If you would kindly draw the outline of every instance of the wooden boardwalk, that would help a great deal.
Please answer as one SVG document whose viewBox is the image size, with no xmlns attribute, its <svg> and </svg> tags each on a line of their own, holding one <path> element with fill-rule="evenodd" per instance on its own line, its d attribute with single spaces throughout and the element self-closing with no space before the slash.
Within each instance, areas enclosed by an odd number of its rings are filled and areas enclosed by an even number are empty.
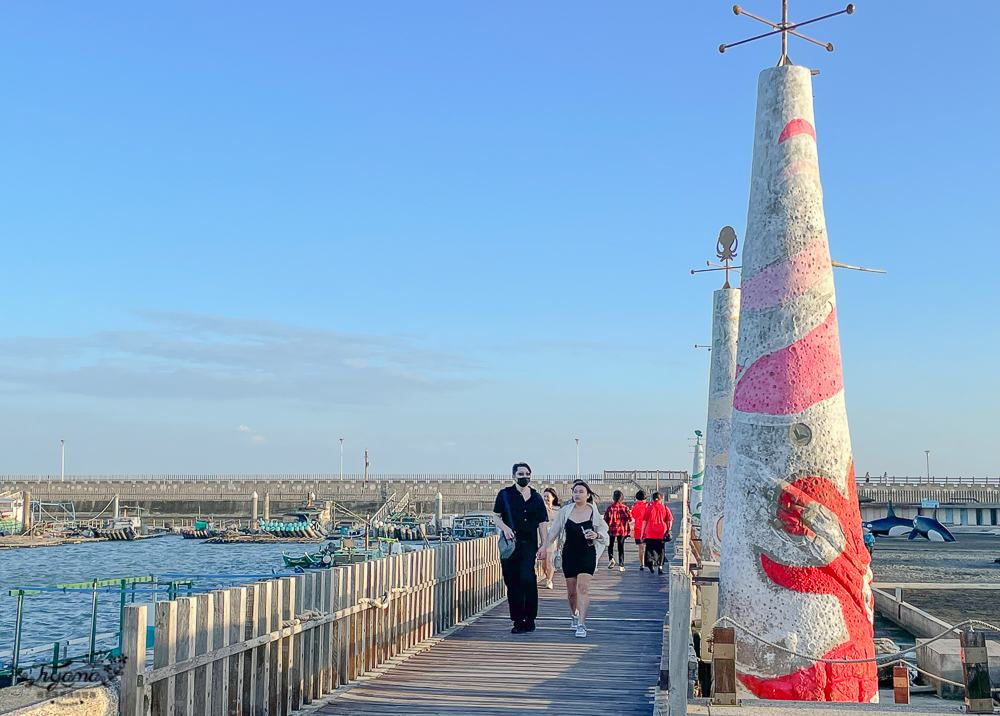
<svg viewBox="0 0 1000 716">
<path fill-rule="evenodd" d="M 581 716 L 651 714 L 653 693 L 659 676 L 663 620 L 667 610 L 668 577 L 637 571 L 635 545 L 630 544 L 625 573 L 607 569 L 603 557 L 594 578 L 587 637 L 581 640 L 570 629 L 564 582 L 557 572 L 555 590 L 540 589 L 540 610 L 535 633 L 512 636 L 505 602 L 425 651 L 412 656 L 377 677 L 348 688 L 316 712 L 328 715 L 440 714 L 444 715 L 473 714 L 479 716 L 545 713 Z"/>
</svg>

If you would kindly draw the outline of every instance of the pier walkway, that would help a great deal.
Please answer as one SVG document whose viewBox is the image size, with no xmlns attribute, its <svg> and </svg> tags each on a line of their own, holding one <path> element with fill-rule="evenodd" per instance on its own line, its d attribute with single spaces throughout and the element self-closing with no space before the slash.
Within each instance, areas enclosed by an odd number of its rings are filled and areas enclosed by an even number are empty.
<svg viewBox="0 0 1000 716">
<path fill-rule="evenodd" d="M 563 577 L 557 572 L 554 590 L 540 589 L 540 606 L 536 632 L 512 636 L 505 601 L 425 651 L 412 656 L 380 675 L 347 688 L 316 712 L 327 716 L 370 715 L 391 713 L 456 715 L 473 714 L 480 716 L 544 713 L 571 716 L 652 714 L 653 693 L 659 678 L 664 617 L 667 611 L 668 577 L 638 571 L 633 545 L 624 573 L 607 569 L 603 559 L 594 578 L 587 638 L 576 638 L 570 629 Z"/>
</svg>

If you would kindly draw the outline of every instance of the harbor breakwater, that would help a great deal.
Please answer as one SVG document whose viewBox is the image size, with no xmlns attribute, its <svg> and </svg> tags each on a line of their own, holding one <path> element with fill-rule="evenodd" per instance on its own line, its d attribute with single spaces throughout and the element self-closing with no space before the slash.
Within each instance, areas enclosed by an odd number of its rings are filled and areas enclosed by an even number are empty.
<svg viewBox="0 0 1000 716">
<path fill-rule="evenodd" d="M 246 519 L 251 516 L 253 494 L 257 494 L 262 515 L 266 496 L 271 517 L 299 507 L 309 498 L 320 505 L 328 501 L 362 514 L 372 513 L 394 494 L 398 498 L 409 493 L 409 506 L 418 514 L 434 513 L 437 494 L 441 495 L 443 513 L 462 514 L 469 511 L 491 510 L 498 490 L 508 484 L 510 478 L 504 475 L 474 476 L 404 477 L 386 479 L 376 476 L 366 481 L 357 476 L 303 476 L 74 476 L 64 481 L 46 476 L 0 476 L 0 491 L 29 492 L 32 500 L 51 503 L 74 503 L 77 517 L 84 518 L 100 513 L 117 494 L 122 505 L 142 507 L 144 516 L 156 519 L 189 518 L 198 515 L 220 518 Z M 582 475 L 591 485 L 602 503 L 610 502 L 613 491 L 620 488 L 629 498 L 640 488 L 650 492 L 658 487 L 656 477 L 642 472 L 636 480 L 633 475 L 608 478 L 604 475 Z M 538 475 L 531 485 L 538 490 L 551 486 L 564 498 L 568 498 L 575 475 Z M 660 473 L 659 489 L 671 493 L 687 480 L 687 472 Z"/>
</svg>

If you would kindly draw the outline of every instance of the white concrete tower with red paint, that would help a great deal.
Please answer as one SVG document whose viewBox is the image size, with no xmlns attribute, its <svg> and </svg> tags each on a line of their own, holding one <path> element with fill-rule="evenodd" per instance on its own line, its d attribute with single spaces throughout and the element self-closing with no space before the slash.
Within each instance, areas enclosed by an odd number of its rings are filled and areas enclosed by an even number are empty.
<svg viewBox="0 0 1000 716">
<path fill-rule="evenodd" d="M 870 559 L 863 543 L 843 385 L 834 285 L 823 206 L 809 68 L 787 64 L 765 70 L 759 76 L 749 211 L 743 251 L 737 367 L 720 572 L 720 612 L 740 625 L 737 629 L 738 677 L 753 693 L 766 698 L 864 702 L 878 699 L 875 664 L 822 664 L 756 642 L 744 629 L 783 647 L 817 658 L 852 659 L 874 655 Z"/>
<path fill-rule="evenodd" d="M 701 539 L 703 560 L 718 561 L 721 553 L 721 532 L 724 509 L 736 369 L 736 357 L 740 299 L 740 289 L 730 287 L 726 287 L 713 292 L 713 318 L 708 411 L 705 454 L 705 472 L 701 513 Z"/>
</svg>

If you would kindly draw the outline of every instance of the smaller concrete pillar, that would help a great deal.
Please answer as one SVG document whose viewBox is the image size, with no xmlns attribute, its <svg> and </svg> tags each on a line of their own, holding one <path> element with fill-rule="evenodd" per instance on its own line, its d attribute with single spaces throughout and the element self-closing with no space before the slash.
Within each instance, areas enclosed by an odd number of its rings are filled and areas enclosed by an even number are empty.
<svg viewBox="0 0 1000 716">
<path fill-rule="evenodd" d="M 259 498 L 258 494 L 255 490 L 251 496 L 251 529 L 256 530 L 258 525 L 258 502 Z"/>
<path fill-rule="evenodd" d="M 443 496 L 441 492 L 437 492 L 435 496 L 435 512 L 436 526 L 440 531 L 443 518 Z"/>
<path fill-rule="evenodd" d="M 265 493 L 264 497 L 263 510 L 263 518 L 265 522 L 270 522 L 270 502 L 269 493 Z"/>
<path fill-rule="evenodd" d="M 701 442 L 701 432 L 696 430 L 697 440 L 695 447 L 691 480 L 690 508 L 693 530 L 696 536 L 700 534 L 701 516 L 704 477 L 705 471 L 705 460 L 704 447 Z"/>
<path fill-rule="evenodd" d="M 116 521 L 119 517 L 120 513 L 120 508 L 119 495 L 115 494 L 113 498 L 112 512 L 113 512 L 112 518 Z"/>
</svg>

